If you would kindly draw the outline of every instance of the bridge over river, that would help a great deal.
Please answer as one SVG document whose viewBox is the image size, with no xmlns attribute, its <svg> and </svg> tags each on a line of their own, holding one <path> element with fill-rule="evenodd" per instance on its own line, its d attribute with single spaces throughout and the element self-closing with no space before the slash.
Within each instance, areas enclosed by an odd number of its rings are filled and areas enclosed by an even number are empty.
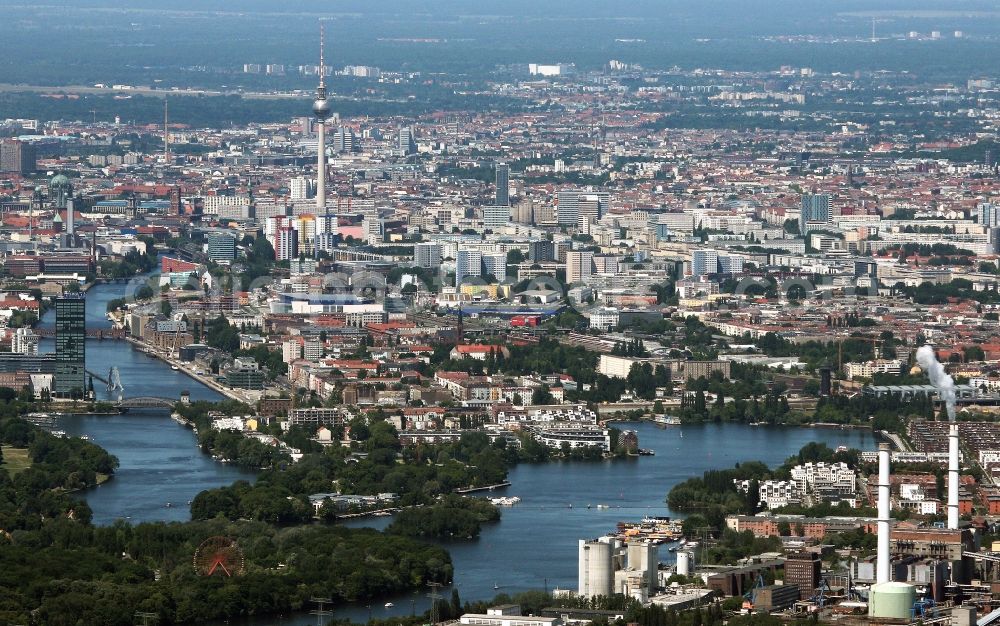
<svg viewBox="0 0 1000 626">
<path fill-rule="evenodd" d="M 93 379 L 99 381 L 105 385 L 109 395 L 117 399 L 113 401 L 116 406 L 122 410 L 146 408 L 158 408 L 171 409 L 180 399 L 176 399 L 153 396 L 144 396 L 126 397 L 120 374 L 117 367 L 112 366 L 109 370 L 107 375 L 102 375 L 90 369 L 86 370 L 87 374 Z"/>
</svg>

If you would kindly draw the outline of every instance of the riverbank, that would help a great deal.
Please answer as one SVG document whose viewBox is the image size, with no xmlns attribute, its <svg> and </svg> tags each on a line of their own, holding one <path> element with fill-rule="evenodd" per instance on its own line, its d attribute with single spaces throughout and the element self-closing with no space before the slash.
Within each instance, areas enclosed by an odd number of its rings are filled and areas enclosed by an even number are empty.
<svg viewBox="0 0 1000 626">
<path fill-rule="evenodd" d="M 157 359 L 171 366 L 173 370 L 181 373 L 220 394 L 230 399 L 252 405 L 256 403 L 257 399 L 251 392 L 243 390 L 235 390 L 219 383 L 210 375 L 200 375 L 192 369 L 190 364 L 174 358 L 155 346 L 134 337 L 125 338 L 133 347 L 149 357 Z"/>
</svg>

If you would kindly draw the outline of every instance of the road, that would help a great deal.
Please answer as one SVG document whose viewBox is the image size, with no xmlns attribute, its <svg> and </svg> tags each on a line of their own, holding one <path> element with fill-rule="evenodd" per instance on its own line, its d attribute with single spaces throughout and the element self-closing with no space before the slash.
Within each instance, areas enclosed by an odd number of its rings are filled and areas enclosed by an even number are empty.
<svg viewBox="0 0 1000 626">
<path fill-rule="evenodd" d="M 903 439 L 898 434 L 882 430 L 881 434 L 893 444 L 898 451 L 907 452 L 912 451 Z"/>
</svg>

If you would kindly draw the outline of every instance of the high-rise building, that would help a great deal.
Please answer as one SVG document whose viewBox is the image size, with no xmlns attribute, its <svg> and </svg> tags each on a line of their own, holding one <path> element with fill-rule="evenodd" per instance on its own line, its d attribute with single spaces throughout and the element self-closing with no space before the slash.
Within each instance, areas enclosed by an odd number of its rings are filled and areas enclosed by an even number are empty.
<svg viewBox="0 0 1000 626">
<path fill-rule="evenodd" d="M 397 150 L 404 156 L 408 156 L 417 153 L 417 147 L 413 132 L 411 127 L 404 127 L 399 130 Z"/>
<path fill-rule="evenodd" d="M 483 275 L 487 276 L 492 275 L 497 281 L 501 282 L 506 279 L 506 264 L 507 256 L 503 253 L 489 253 L 482 255 L 482 267 Z"/>
<path fill-rule="evenodd" d="M 985 202 L 978 205 L 978 223 L 988 228 L 996 228 L 1000 227 L 1000 204 L 986 203 Z"/>
<path fill-rule="evenodd" d="M 510 221 L 511 213 L 511 207 L 508 205 L 492 205 L 483 207 L 483 219 L 484 227 L 490 229 L 497 229 L 507 225 Z"/>
<path fill-rule="evenodd" d="M 569 285 L 586 280 L 592 275 L 593 269 L 593 261 L 594 253 L 591 251 L 570 251 L 566 253 L 566 280 Z"/>
<path fill-rule="evenodd" d="M 11 139 L 0 142 L 0 172 L 9 173 L 25 174 L 34 172 L 36 168 L 36 154 L 34 146 L 28 143 Z"/>
<path fill-rule="evenodd" d="M 556 257 L 555 254 L 555 243 L 549 240 L 541 240 L 539 241 L 533 241 L 529 243 L 529 249 L 528 260 L 534 262 L 554 261 Z"/>
<path fill-rule="evenodd" d="M 298 256 L 298 237 L 295 228 L 287 223 L 277 227 L 274 234 L 274 241 L 275 259 L 279 261 L 288 260 L 292 259 Z"/>
<path fill-rule="evenodd" d="M 482 251 L 473 249 L 461 249 L 457 251 L 456 260 L 455 286 L 460 286 L 465 279 L 471 277 L 479 277 L 482 273 Z"/>
<path fill-rule="evenodd" d="M 574 227 L 578 226 L 582 215 L 589 219 L 598 220 L 610 209 L 610 194 L 606 192 L 593 192 L 577 190 L 564 190 L 558 192 L 556 209 L 557 223 L 562 226 L 569 226 Z"/>
<path fill-rule="evenodd" d="M 441 244 L 424 242 L 415 244 L 414 249 L 414 262 L 417 267 L 432 269 L 440 266 L 442 257 L 442 248 Z"/>
<path fill-rule="evenodd" d="M 495 205 L 500 206 L 509 206 L 509 165 L 505 163 L 497 163 L 495 167 L 496 184 L 495 197 Z"/>
<path fill-rule="evenodd" d="M 695 250 L 692 254 L 692 263 L 691 261 L 692 276 L 701 276 L 718 273 L 719 269 L 719 256 L 717 250 L 706 249 L 701 250 Z"/>
<path fill-rule="evenodd" d="M 310 254 L 314 251 L 314 247 L 317 232 L 316 227 L 316 221 L 314 216 L 310 214 L 304 214 L 296 217 L 294 226 L 298 235 L 298 251 L 302 254 Z"/>
<path fill-rule="evenodd" d="M 314 187 L 312 181 L 306 177 L 302 176 L 300 177 L 292 178 L 289 183 L 290 194 L 291 200 L 306 200 L 313 197 L 314 193 Z"/>
<path fill-rule="evenodd" d="M 339 126 L 334 135 L 333 150 L 338 153 L 353 153 L 356 149 L 356 137 L 352 128 L 344 126 Z"/>
<path fill-rule="evenodd" d="M 807 227 L 809 223 L 829 223 L 831 217 L 830 206 L 830 198 L 829 194 L 804 194 L 801 203 L 800 226 L 800 232 L 804 234 L 808 232 Z"/>
<path fill-rule="evenodd" d="M 719 255 L 718 260 L 718 272 L 722 274 L 735 274 L 743 272 L 744 268 L 747 263 L 747 258 L 739 255 L 728 254 L 726 255 Z"/>
<path fill-rule="evenodd" d="M 208 256 L 212 261 L 221 262 L 230 262 L 236 259 L 236 242 L 234 236 L 224 233 L 212 233 L 208 239 Z"/>
<path fill-rule="evenodd" d="M 370 217 L 366 216 L 363 220 L 362 225 L 366 242 L 370 244 L 375 244 L 382 243 L 384 239 L 384 223 L 382 219 L 375 217 Z"/>
<path fill-rule="evenodd" d="M 54 386 L 55 394 L 62 397 L 83 397 L 86 387 L 86 300 L 81 294 L 59 296 L 55 300 L 56 362 Z"/>
</svg>

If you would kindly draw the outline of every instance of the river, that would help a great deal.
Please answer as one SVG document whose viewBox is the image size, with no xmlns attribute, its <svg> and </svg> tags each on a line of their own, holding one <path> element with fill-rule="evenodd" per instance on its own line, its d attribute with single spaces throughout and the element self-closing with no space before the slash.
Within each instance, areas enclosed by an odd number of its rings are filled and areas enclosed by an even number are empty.
<svg viewBox="0 0 1000 626">
<path fill-rule="evenodd" d="M 672 485 L 708 469 L 732 467 L 737 461 L 760 460 L 774 467 L 810 441 L 873 450 L 876 443 L 870 431 L 821 428 L 754 427 L 734 424 L 718 424 L 660 427 L 643 423 L 619 426 L 638 430 L 641 447 L 654 449 L 655 456 L 618 461 L 523 464 L 510 470 L 511 487 L 496 494 L 520 496 L 521 503 L 504 509 L 502 521 L 486 526 L 478 540 L 446 542 L 455 566 L 455 585 L 464 600 L 492 598 L 498 592 L 513 593 L 531 589 L 576 588 L 578 540 L 606 534 L 621 520 L 637 520 L 646 515 L 673 515 L 663 502 Z M 61 428 L 71 434 L 85 434 L 121 459 L 121 466 L 113 480 L 85 494 L 97 524 L 107 524 L 121 517 L 140 522 L 189 520 L 187 502 L 202 490 L 254 475 L 220 463 L 197 451 L 194 433 L 172 421 L 164 410 L 148 410 L 113 417 L 79 416 L 61 418 Z M 87 346 L 88 368 L 99 372 L 117 364 L 128 395 L 176 397 L 185 389 L 196 399 L 217 400 L 221 396 L 160 361 L 135 350 L 127 342 L 90 339 Z M 425 610 L 429 602 L 424 593 L 384 599 L 375 607 L 357 606 L 336 607 L 336 616 L 359 621 Z M 87 309 L 89 327 L 106 326 L 106 302 L 125 293 L 125 285 L 100 285 L 89 291 Z M 243 624 L 314 624 L 316 617 L 301 615 L 284 618 L 258 618 Z M 383 528 L 390 521 L 386 517 L 351 521 L 349 525 Z M 660 559 L 669 563 L 674 555 L 662 549 Z M 52 325 L 52 312 L 43 317 L 42 325 Z M 395 605 L 389 609 L 382 605 L 387 599 Z M 52 350 L 50 339 L 43 349 Z"/>
<path fill-rule="evenodd" d="M 238 479 L 254 480 L 254 473 L 216 462 L 198 449 L 194 433 L 170 419 L 168 411 L 155 409 L 133 410 L 121 416 L 96 416 L 84 415 L 60 418 L 60 429 L 74 435 L 84 434 L 119 458 L 120 466 L 113 479 L 86 494 L 96 524 L 108 524 L 120 518 L 135 522 L 159 520 L 168 521 L 185 521 L 190 519 L 187 503 L 203 490 L 229 484 Z M 88 338 L 87 343 L 87 369 L 105 376 L 111 366 L 118 366 L 127 396 L 146 396 L 178 398 L 185 389 L 196 400 L 221 400 L 221 395 L 161 361 L 134 349 L 129 342 Z M 125 296 L 127 284 L 106 284 L 95 286 L 86 294 L 87 328 L 110 328 L 105 312 L 108 301 Z M 54 326 L 55 310 L 48 310 L 38 326 L 50 328 Z M 54 351 L 54 339 L 41 340 L 40 352 Z M 108 398 L 105 387 L 95 379 L 95 391 L 100 399 Z"/>
</svg>

